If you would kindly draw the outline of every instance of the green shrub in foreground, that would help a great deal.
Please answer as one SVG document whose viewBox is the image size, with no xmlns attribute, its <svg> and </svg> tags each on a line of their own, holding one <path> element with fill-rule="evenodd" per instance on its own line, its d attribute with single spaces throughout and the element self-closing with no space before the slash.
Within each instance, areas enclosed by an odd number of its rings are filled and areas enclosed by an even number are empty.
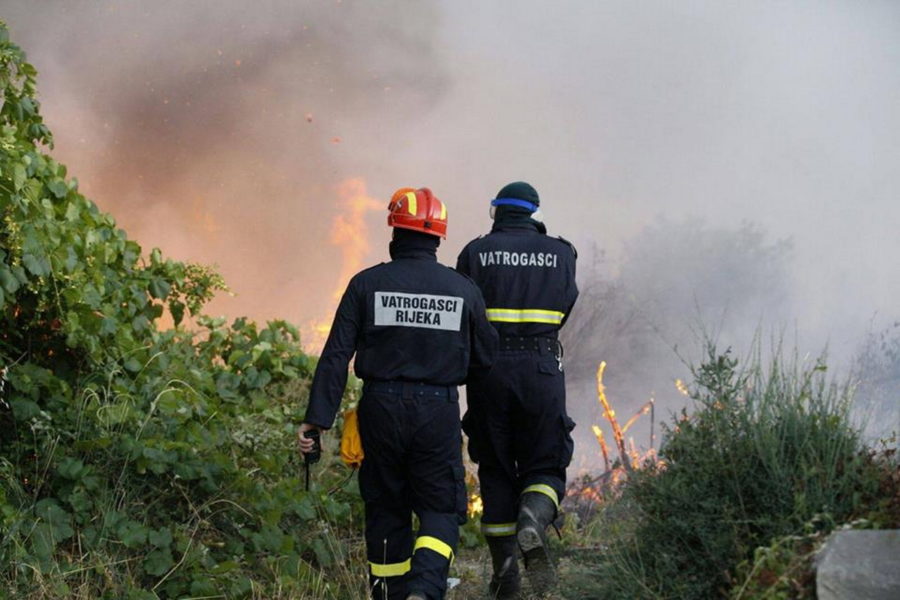
<svg viewBox="0 0 900 600">
<path fill-rule="evenodd" d="M 295 446 L 295 425 L 315 362 L 302 352 L 297 329 L 280 320 L 261 327 L 241 318 L 230 324 L 201 316 L 202 307 L 225 283 L 209 268 L 163 259 L 158 249 L 144 257 L 140 246 L 80 192 L 64 167 L 46 153 L 52 138 L 41 118 L 36 97 L 36 73 L 0 21 L 0 370 L 9 372 L 0 411 L 0 599 L 103 598 L 136 600 L 193 597 L 264 598 L 348 598 L 357 596 L 365 576 L 341 566 L 356 546 L 338 541 L 342 531 L 358 530 L 360 502 L 349 486 L 336 485 L 340 469 L 331 469 L 313 493 L 305 492 Z M 176 328 L 160 332 L 158 320 L 167 310 Z M 179 325 L 188 313 L 196 318 L 196 332 Z"/>
<path fill-rule="evenodd" d="M 690 418 L 685 411 L 670 429 L 660 452 L 662 462 L 637 471 L 624 489 L 622 501 L 633 507 L 636 527 L 632 535 L 613 544 L 610 556 L 613 569 L 606 586 L 614 598 L 707 599 L 727 596 L 738 564 L 775 538 L 804 532 L 804 526 L 817 515 L 827 515 L 826 522 L 839 523 L 874 507 L 883 473 L 865 450 L 848 417 L 849 387 L 829 382 L 823 365 L 804 366 L 784 363 L 778 355 L 765 370 L 758 359 L 742 370 L 729 354 L 719 355 L 710 347 L 707 361 L 696 370 L 692 396 L 697 405 Z"/>
</svg>

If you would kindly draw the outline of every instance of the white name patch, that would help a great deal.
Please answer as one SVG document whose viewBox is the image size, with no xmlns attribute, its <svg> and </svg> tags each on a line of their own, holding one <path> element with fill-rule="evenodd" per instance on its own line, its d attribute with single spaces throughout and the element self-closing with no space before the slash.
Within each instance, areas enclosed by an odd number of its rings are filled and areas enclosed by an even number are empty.
<svg viewBox="0 0 900 600">
<path fill-rule="evenodd" d="M 379 326 L 396 326 L 415 327 L 455 331 L 460 331 L 463 304 L 463 298 L 457 297 L 423 294 L 413 294 L 398 292 L 379 292 L 374 294 L 374 325 Z"/>
</svg>

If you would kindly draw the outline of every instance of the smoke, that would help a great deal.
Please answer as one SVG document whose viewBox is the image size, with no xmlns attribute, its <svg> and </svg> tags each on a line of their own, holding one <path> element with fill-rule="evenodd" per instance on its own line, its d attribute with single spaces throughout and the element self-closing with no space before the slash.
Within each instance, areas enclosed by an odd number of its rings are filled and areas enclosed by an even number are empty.
<svg viewBox="0 0 900 600">
<path fill-rule="evenodd" d="M 428 112 L 448 83 L 430 33 L 436 26 L 438 14 L 428 3 L 379 2 L 377 8 L 361 2 L 179 2 L 103 2 L 91 1 L 3 2 L 0 13 L 38 68 L 43 111 L 57 140 L 56 154 L 80 180 L 83 191 L 114 216 L 129 233 L 146 247 L 158 246 L 178 258 L 217 265 L 237 296 L 217 299 L 209 310 L 264 319 L 280 317 L 304 324 L 333 310 L 332 290 L 343 277 L 339 266 L 346 251 L 333 240 L 334 220 L 343 216 L 362 238 L 367 215 L 349 213 L 341 190 L 362 173 L 353 163 L 360 146 L 354 129 L 371 126 L 395 130 L 407 113 Z M 401 182 L 376 181 L 378 198 Z M 379 151 L 389 153 L 391 144 L 381 141 Z M 345 231 L 342 240 L 353 241 L 354 231 Z"/>
<path fill-rule="evenodd" d="M 789 331 L 803 353 L 818 354 L 827 343 L 833 363 L 848 365 L 872 331 L 880 331 L 898 317 L 900 238 L 900 110 L 900 5 L 893 1 L 752 3 L 687 0 L 680 2 L 392 1 L 61 1 L 0 0 L 0 14 L 37 67 L 44 114 L 57 139 L 56 154 L 88 193 L 145 247 L 159 246 L 178 258 L 217 264 L 237 295 L 216 300 L 210 311 L 264 319 L 280 317 L 303 324 L 332 313 L 348 251 L 331 240 L 337 218 L 368 227 L 369 239 L 353 256 L 363 265 L 385 259 L 389 234 L 376 210 L 347 214 L 340 186 L 359 177 L 366 185 L 365 196 L 385 203 L 398 186 L 428 186 L 449 205 L 450 231 L 439 257 L 451 265 L 463 243 L 488 229 L 487 200 L 508 181 L 524 179 L 537 187 L 550 233 L 566 236 L 581 250 L 582 310 L 601 328 L 580 327 L 568 336 L 570 403 L 588 436 L 595 403 L 589 368 L 606 359 L 610 399 L 623 416 L 654 394 L 676 393 L 668 381 L 684 367 L 671 348 L 692 360 L 692 336 L 700 321 L 740 351 L 756 331 Z"/>
<path fill-rule="evenodd" d="M 858 384 L 856 395 L 856 414 L 862 427 L 872 440 L 892 440 L 893 446 L 897 446 L 897 437 L 900 432 L 900 369 L 900 321 L 896 321 L 881 331 L 869 333 L 853 360 L 853 375 Z"/>
<path fill-rule="evenodd" d="M 608 363 L 604 380 L 608 399 L 622 422 L 652 398 L 659 416 L 665 419 L 682 408 L 687 400 L 675 384 L 676 380 L 690 380 L 690 367 L 700 359 L 707 343 L 715 343 L 719 353 L 731 350 L 740 360 L 758 345 L 767 350 L 770 335 L 776 341 L 786 333 L 778 329 L 796 313 L 791 291 L 790 272 L 793 249 L 786 240 L 771 240 L 756 226 L 747 223 L 737 229 L 712 227 L 698 220 L 673 221 L 659 218 L 628 241 L 614 271 L 602 259 L 589 266 L 579 302 L 563 331 L 562 340 L 569 356 L 568 365 L 569 388 L 578 396 L 589 398 L 593 393 L 598 359 Z M 580 403 L 570 408 L 578 422 L 607 425 L 598 403 Z M 629 434 L 640 447 L 650 447 L 650 417 L 640 416 Z M 579 432 L 581 441 L 589 445 L 592 435 L 586 428 Z"/>
</svg>

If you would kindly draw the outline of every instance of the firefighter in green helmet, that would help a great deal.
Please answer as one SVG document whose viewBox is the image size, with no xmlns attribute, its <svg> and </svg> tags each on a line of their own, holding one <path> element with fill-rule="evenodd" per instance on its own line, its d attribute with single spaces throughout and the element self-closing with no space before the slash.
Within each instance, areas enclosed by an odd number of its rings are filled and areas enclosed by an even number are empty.
<svg viewBox="0 0 900 600">
<path fill-rule="evenodd" d="M 539 214 L 540 201 L 537 191 L 526 182 L 514 182 L 502 188 L 491 202 L 492 228 L 490 233 L 469 243 L 458 256 L 457 270 L 473 279 L 484 294 L 489 319 L 500 335 L 500 349 L 491 372 L 467 385 L 468 409 L 463 422 L 472 459 L 479 464 L 478 473 L 484 509 L 481 523 L 492 557 L 494 573 L 489 587 L 493 598 L 517 598 L 520 590 L 517 548 L 522 552 L 527 573 L 535 592 L 548 592 L 555 584 L 555 572 L 547 549 L 546 528 L 555 518 L 565 489 L 566 469 L 572 457 L 573 443 L 570 433 L 574 424 L 566 412 L 564 372 L 558 335 L 579 296 L 575 280 L 576 250 L 567 240 L 548 236 Z"/>
</svg>

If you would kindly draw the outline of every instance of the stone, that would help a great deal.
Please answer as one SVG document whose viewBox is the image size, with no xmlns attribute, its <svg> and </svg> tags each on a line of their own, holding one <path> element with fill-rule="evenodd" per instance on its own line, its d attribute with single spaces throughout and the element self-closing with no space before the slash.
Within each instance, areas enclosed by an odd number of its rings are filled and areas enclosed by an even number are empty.
<svg viewBox="0 0 900 600">
<path fill-rule="evenodd" d="M 816 582 L 818 600 L 900 600 L 900 530 L 845 530 L 833 533 L 826 542 L 817 559 Z"/>
</svg>

